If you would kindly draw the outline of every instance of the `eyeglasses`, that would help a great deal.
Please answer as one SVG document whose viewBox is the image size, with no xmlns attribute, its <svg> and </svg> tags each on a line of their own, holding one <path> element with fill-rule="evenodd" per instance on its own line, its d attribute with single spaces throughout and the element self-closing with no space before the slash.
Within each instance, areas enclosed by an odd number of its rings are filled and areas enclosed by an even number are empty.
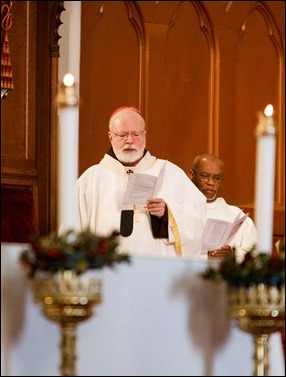
<svg viewBox="0 0 286 377">
<path fill-rule="evenodd" d="M 145 131 L 139 131 L 130 133 L 126 133 L 118 134 L 110 131 L 110 133 L 111 133 L 116 136 L 119 141 L 123 141 L 124 140 L 126 141 L 129 137 L 130 135 L 133 140 L 136 140 L 142 137 Z"/>
<path fill-rule="evenodd" d="M 211 179 L 216 183 L 222 183 L 223 179 L 223 175 L 211 175 L 207 173 L 200 173 L 194 170 L 193 171 L 196 175 L 198 179 L 202 182 L 206 182 L 210 180 Z"/>
</svg>

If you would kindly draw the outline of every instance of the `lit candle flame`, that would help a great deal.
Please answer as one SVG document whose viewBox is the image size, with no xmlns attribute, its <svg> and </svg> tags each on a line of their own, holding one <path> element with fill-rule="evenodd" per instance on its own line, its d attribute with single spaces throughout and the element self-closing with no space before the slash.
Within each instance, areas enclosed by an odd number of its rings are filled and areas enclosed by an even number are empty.
<svg viewBox="0 0 286 377">
<path fill-rule="evenodd" d="M 78 100 L 77 96 L 75 80 L 73 75 L 69 73 L 68 73 L 64 76 L 63 81 L 60 85 L 59 90 L 57 97 L 57 103 L 59 107 L 70 106 L 77 106 L 78 104 Z"/>
<path fill-rule="evenodd" d="M 65 75 L 63 79 L 63 81 L 64 85 L 69 87 L 73 85 L 74 83 L 74 78 L 72 74 L 69 73 Z"/>
<path fill-rule="evenodd" d="M 264 112 L 265 116 L 269 117 L 273 115 L 273 106 L 270 104 L 268 104 L 265 109 Z"/>
</svg>

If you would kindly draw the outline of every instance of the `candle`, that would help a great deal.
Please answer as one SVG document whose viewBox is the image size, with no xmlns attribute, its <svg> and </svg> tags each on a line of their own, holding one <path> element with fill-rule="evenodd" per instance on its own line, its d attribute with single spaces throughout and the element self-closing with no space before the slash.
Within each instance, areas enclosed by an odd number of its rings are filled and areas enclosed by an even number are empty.
<svg viewBox="0 0 286 377">
<path fill-rule="evenodd" d="M 57 97 L 57 101 L 59 108 L 58 149 L 58 224 L 61 233 L 75 228 L 76 224 L 75 201 L 75 191 L 74 189 L 75 183 L 78 177 L 78 99 L 76 93 L 73 76 L 70 74 L 66 74 L 60 87 L 59 93 Z"/>
<path fill-rule="evenodd" d="M 258 252 L 262 252 L 271 253 L 272 249 L 273 217 L 274 184 L 275 170 L 275 136 L 276 132 L 273 119 L 273 105 L 267 105 L 264 111 L 264 114 L 260 113 L 259 116 L 259 120 L 256 132 L 257 136 L 256 163 L 255 192 L 255 224 L 257 228 L 258 237 L 257 244 L 257 248 Z"/>
</svg>

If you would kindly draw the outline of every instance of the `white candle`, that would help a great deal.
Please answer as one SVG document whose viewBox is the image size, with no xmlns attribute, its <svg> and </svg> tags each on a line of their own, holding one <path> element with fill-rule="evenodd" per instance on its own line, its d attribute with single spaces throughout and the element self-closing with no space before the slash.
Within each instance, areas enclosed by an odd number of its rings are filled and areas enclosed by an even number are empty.
<svg viewBox="0 0 286 377">
<path fill-rule="evenodd" d="M 276 134 L 273 118 L 273 105 L 267 105 L 264 111 L 264 114 L 260 113 L 259 116 L 259 122 L 257 128 L 256 170 L 255 187 L 255 224 L 257 228 L 258 237 L 257 246 L 257 251 L 262 252 L 271 253 L 272 249 L 273 217 L 274 186 L 275 170 L 275 132 Z"/>
<path fill-rule="evenodd" d="M 71 229 L 74 229 L 76 225 L 75 202 L 75 193 L 74 189 L 75 183 L 78 177 L 78 99 L 76 94 L 73 75 L 68 74 L 63 78 L 63 83 L 60 88 L 57 100 L 59 108 L 58 149 L 58 224 L 61 233 Z"/>
</svg>

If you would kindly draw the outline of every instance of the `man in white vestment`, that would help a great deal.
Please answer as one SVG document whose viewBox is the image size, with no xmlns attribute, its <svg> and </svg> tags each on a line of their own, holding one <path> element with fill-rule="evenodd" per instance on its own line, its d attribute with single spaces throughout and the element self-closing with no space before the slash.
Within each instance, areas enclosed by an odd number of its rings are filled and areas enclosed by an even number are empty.
<svg viewBox="0 0 286 377">
<path fill-rule="evenodd" d="M 146 150 L 146 135 L 145 122 L 139 110 L 133 107 L 121 107 L 114 112 L 110 118 L 108 136 L 112 146 L 99 163 L 88 168 L 79 178 L 76 183 L 76 195 L 79 224 L 80 231 L 89 228 L 98 235 L 106 235 L 114 230 L 121 232 L 119 251 L 129 253 L 133 255 L 156 256 L 190 256 L 199 257 L 202 244 L 202 236 L 206 218 L 206 198 L 190 180 L 185 172 L 173 163 L 156 157 Z M 144 198 L 144 191 L 148 192 L 155 184 L 155 194 Z M 136 186 L 137 179 L 143 187 Z"/>
<path fill-rule="evenodd" d="M 237 216 L 237 215 L 243 211 L 238 207 L 227 203 L 222 197 L 218 197 L 219 190 L 224 178 L 224 163 L 218 156 L 211 154 L 201 154 L 194 159 L 190 176 L 192 181 L 207 198 L 207 218 L 213 218 L 233 222 Z M 231 254 L 234 250 L 237 261 L 243 261 L 245 254 L 255 246 L 257 242 L 257 231 L 253 221 L 250 217 L 247 217 L 238 230 L 231 239 L 229 245 L 224 245 L 216 250 L 211 250 L 207 253 L 209 257 L 221 258 L 228 254 Z"/>
</svg>

